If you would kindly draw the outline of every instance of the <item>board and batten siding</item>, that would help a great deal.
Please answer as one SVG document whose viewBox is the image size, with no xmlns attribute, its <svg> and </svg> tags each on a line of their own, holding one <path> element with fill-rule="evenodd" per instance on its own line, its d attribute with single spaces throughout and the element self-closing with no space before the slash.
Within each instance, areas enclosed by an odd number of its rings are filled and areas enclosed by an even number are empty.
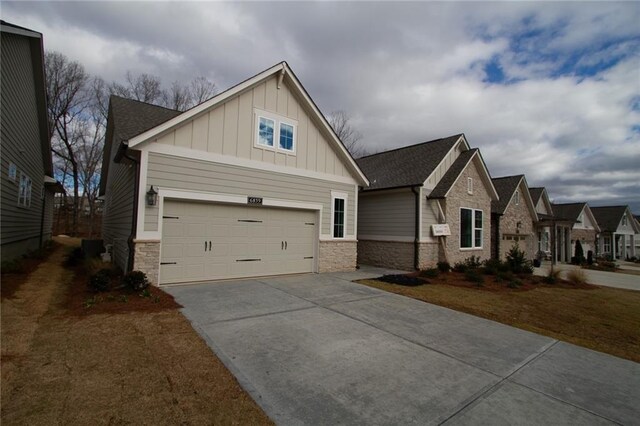
<svg viewBox="0 0 640 426">
<path fill-rule="evenodd" d="M 112 149 L 106 187 L 102 233 L 105 244 L 112 244 L 112 261 L 126 272 L 128 266 L 129 252 L 128 240 L 132 231 L 132 221 L 134 210 L 134 198 L 136 169 L 137 165 L 113 162 L 118 149 Z M 117 141 L 113 140 L 114 148 Z"/>
<path fill-rule="evenodd" d="M 360 194 L 359 200 L 358 225 L 358 239 L 374 239 L 381 237 L 387 240 L 393 240 L 396 236 L 400 241 L 415 237 L 415 195 L 408 189 L 401 191 L 378 191 L 369 193 L 365 192 Z"/>
<path fill-rule="evenodd" d="M 425 241 L 434 241 L 431 230 L 431 226 L 439 223 L 438 219 L 439 215 L 437 204 L 438 200 L 428 200 L 426 196 L 422 195 L 422 239 Z"/>
<path fill-rule="evenodd" d="M 2 32 L 1 55 L 2 70 L 1 77 L 1 131 L 0 136 L 1 144 L 1 227 L 0 238 L 2 242 L 2 260 L 9 260 L 39 246 L 42 214 L 42 194 L 44 182 L 44 172 L 42 148 L 39 130 L 38 109 L 30 43 L 27 37 Z M 18 205 L 18 200 L 21 171 L 32 180 L 31 201 L 28 207 Z M 15 180 L 9 180 L 8 173 L 10 162 L 18 166 Z"/>
<path fill-rule="evenodd" d="M 273 76 L 194 118 L 181 126 L 158 137 L 154 142 L 185 148 L 203 151 L 300 169 L 340 176 L 351 176 L 340 157 L 317 123 L 315 118 L 303 108 L 301 102 L 290 89 L 286 80 L 277 88 L 277 76 Z M 261 111 L 281 117 L 295 125 L 295 154 L 255 146 L 257 124 L 256 117 Z"/>
<path fill-rule="evenodd" d="M 456 149 L 452 149 L 445 157 L 432 173 L 425 183 L 424 187 L 428 189 L 433 189 L 440 181 L 444 175 L 449 169 L 459 156 L 464 150 L 463 144 L 459 143 Z"/>
<path fill-rule="evenodd" d="M 148 159 L 147 184 L 159 189 L 183 190 L 246 196 L 254 196 L 281 200 L 323 204 L 321 234 L 326 235 L 331 234 L 331 190 L 348 194 L 347 211 L 347 237 L 354 237 L 355 209 L 355 185 L 327 181 L 319 179 L 272 172 L 233 165 L 179 157 L 151 152 Z M 145 231 L 158 231 L 158 208 L 145 206 Z"/>
</svg>

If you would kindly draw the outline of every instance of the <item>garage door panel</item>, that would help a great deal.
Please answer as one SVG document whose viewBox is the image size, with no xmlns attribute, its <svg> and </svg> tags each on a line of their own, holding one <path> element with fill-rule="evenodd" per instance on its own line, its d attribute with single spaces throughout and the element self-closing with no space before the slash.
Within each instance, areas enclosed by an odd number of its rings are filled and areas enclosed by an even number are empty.
<svg viewBox="0 0 640 426">
<path fill-rule="evenodd" d="M 176 262 L 176 265 L 161 265 L 161 283 L 167 283 L 297 273 L 312 272 L 314 267 L 314 254 L 317 241 L 317 212 L 266 207 L 236 206 L 208 203 L 166 200 L 164 210 L 164 216 L 174 216 L 178 219 L 163 218 L 163 230 L 161 252 L 163 262 Z"/>
</svg>

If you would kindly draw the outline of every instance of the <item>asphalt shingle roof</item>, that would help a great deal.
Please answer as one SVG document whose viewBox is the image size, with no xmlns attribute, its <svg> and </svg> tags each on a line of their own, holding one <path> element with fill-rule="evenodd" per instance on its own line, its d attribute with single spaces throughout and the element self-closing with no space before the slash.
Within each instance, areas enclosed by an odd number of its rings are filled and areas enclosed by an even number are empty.
<svg viewBox="0 0 640 426">
<path fill-rule="evenodd" d="M 455 183 L 457 179 L 471 159 L 479 150 L 475 148 L 461 153 L 444 175 L 429 195 L 429 198 L 444 198 L 453 184 Z"/>
<path fill-rule="evenodd" d="M 529 190 L 530 195 L 535 206 L 538 202 L 543 193 L 544 189 L 544 187 L 530 187 Z"/>
<path fill-rule="evenodd" d="M 578 203 L 552 204 L 553 213 L 556 218 L 573 220 L 577 221 L 586 203 L 581 202 Z"/>
<path fill-rule="evenodd" d="M 621 220 L 626 211 L 627 206 L 605 206 L 601 207 L 591 207 L 591 210 L 601 230 L 605 232 L 614 232 L 616 231 Z"/>
<path fill-rule="evenodd" d="M 382 189 L 422 184 L 433 171 L 460 138 L 462 134 L 452 136 L 388 151 L 360 158 L 355 161 L 370 181 L 370 186 L 364 190 Z"/>
<path fill-rule="evenodd" d="M 179 115 L 180 111 L 170 109 L 159 106 L 117 96 L 111 96 L 110 101 L 114 122 L 114 134 L 121 140 L 127 140 Z"/>
<path fill-rule="evenodd" d="M 505 211 L 512 197 L 524 175 L 517 175 L 513 176 L 494 178 L 491 180 L 499 196 L 499 200 L 492 201 L 492 213 L 503 214 Z"/>
</svg>

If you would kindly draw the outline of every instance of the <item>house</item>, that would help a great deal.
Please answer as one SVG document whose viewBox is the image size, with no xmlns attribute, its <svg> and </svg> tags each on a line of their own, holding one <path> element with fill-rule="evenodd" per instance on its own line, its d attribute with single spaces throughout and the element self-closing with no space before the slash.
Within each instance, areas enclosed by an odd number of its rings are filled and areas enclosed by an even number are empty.
<svg viewBox="0 0 640 426">
<path fill-rule="evenodd" d="M 104 200 L 103 235 L 106 244 L 111 247 L 114 262 L 125 270 L 142 270 L 155 284 L 163 284 L 295 273 L 352 270 L 356 265 L 358 192 L 368 181 L 288 65 L 282 62 L 183 113 L 118 97 L 111 97 L 100 193 Z"/>
<path fill-rule="evenodd" d="M 598 241 L 598 255 L 603 256 L 608 256 L 614 259 L 625 259 L 636 256 L 636 234 L 640 234 L 640 229 L 628 206 L 604 206 L 602 207 L 593 207 L 592 211 L 595 218 L 600 227 L 600 237 Z"/>
<path fill-rule="evenodd" d="M 533 259 L 537 251 L 534 227 L 538 220 L 538 216 L 524 175 L 516 175 L 491 179 L 500 199 L 492 201 L 491 210 L 491 237 L 492 257 L 504 261 L 508 252 L 516 245 L 525 253 L 528 259 Z"/>
<path fill-rule="evenodd" d="M 551 239 L 553 218 L 553 212 L 550 200 L 545 187 L 530 187 L 529 192 L 537 213 L 538 221 L 534 226 L 535 239 L 534 246 L 536 249 L 536 255 L 542 254 L 544 258 L 551 258 L 552 250 L 552 243 Z"/>
<path fill-rule="evenodd" d="M 8 261 L 37 248 L 51 238 L 54 192 L 61 189 L 53 177 L 53 171 L 47 114 L 42 33 L 0 21 L 1 42 L 1 111 L 0 115 L 1 167 L 2 173 L 1 186 L 2 200 L 0 209 L 1 220 L 0 233 L 2 261 Z"/>
<path fill-rule="evenodd" d="M 590 250 L 596 256 L 596 247 L 597 235 L 601 231 L 590 207 L 584 202 L 573 203 L 552 204 L 554 214 L 559 217 L 570 220 L 572 223 L 570 231 L 569 244 L 569 257 L 575 256 L 575 241 L 580 240 L 585 258 Z"/>
<path fill-rule="evenodd" d="M 448 261 L 451 265 L 474 255 L 487 260 L 491 256 L 490 225 L 491 202 L 499 199 L 479 150 L 470 148 L 465 136 L 459 133 L 453 136 L 379 153 L 358 159 L 358 164 L 369 179 L 370 186 L 361 190 L 358 213 L 358 263 L 401 269 L 418 269 L 435 266 L 438 261 Z"/>
</svg>

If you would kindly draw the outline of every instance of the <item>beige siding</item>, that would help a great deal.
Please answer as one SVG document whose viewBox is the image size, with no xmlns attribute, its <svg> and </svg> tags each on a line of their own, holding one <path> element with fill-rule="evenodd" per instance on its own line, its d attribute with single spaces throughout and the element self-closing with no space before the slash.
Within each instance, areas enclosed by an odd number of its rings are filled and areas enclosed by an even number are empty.
<svg viewBox="0 0 640 426">
<path fill-rule="evenodd" d="M 355 185 L 331 182 L 310 178 L 264 171 L 225 164 L 169 156 L 164 154 L 149 153 L 147 184 L 162 189 L 186 190 L 259 197 L 301 202 L 321 204 L 323 208 L 321 233 L 325 235 L 330 234 L 331 212 L 331 190 L 348 193 L 347 214 L 347 236 L 354 237 L 355 201 Z M 158 209 L 147 207 L 145 211 L 145 231 L 158 231 Z"/>
<path fill-rule="evenodd" d="M 428 240 L 432 240 L 431 225 L 439 223 L 438 219 L 439 215 L 439 211 L 437 205 L 437 200 L 428 200 L 425 195 L 422 198 L 422 235 L 423 239 Z"/>
<path fill-rule="evenodd" d="M 433 189 L 441 179 L 458 157 L 463 149 L 461 144 L 456 148 L 458 149 L 451 150 L 438 166 L 427 180 L 425 186 L 428 189 Z"/>
<path fill-rule="evenodd" d="M 112 254 L 114 263 L 124 270 L 127 270 L 129 254 L 128 239 L 131 235 L 134 206 L 135 170 L 136 165 L 118 164 L 112 162 L 118 147 L 114 146 L 111 152 L 110 164 L 105 196 L 105 202 L 103 216 L 103 226 L 102 233 L 105 244 L 113 244 Z"/>
<path fill-rule="evenodd" d="M 415 237 L 415 195 L 409 189 L 402 191 L 379 191 L 368 193 L 361 193 L 359 199 L 358 226 L 358 231 L 359 239 L 363 238 L 379 236 L 386 237 L 402 237 L 405 239 Z"/>
<path fill-rule="evenodd" d="M 290 88 L 285 80 L 278 90 L 277 85 L 277 75 L 228 100 L 224 103 L 196 117 L 178 128 L 159 137 L 156 142 L 175 146 L 259 161 L 295 168 L 341 176 L 350 176 L 348 169 L 344 166 L 337 150 L 315 120 L 313 113 L 305 110 Z M 296 141 L 295 154 L 257 147 L 255 143 L 256 133 L 256 116 L 258 109 L 297 123 L 295 134 Z"/>
<path fill-rule="evenodd" d="M 1 55 L 2 70 L 1 75 L 1 117 L 0 121 L 1 131 L 0 136 L 1 144 L 1 215 L 0 238 L 2 242 L 2 260 L 7 260 L 22 254 L 26 251 L 35 249 L 39 246 L 42 212 L 42 191 L 44 180 L 44 170 L 37 109 L 36 86 L 34 80 L 30 43 L 26 37 L 2 32 Z M 18 206 L 19 184 L 21 171 L 32 180 L 32 192 L 30 206 Z M 15 181 L 8 179 L 9 162 L 17 165 L 17 173 Z"/>
<path fill-rule="evenodd" d="M 544 196 L 541 196 L 536 206 L 536 211 L 537 213 L 551 215 L 551 213 L 548 209 L 545 202 L 544 201 Z"/>
</svg>

